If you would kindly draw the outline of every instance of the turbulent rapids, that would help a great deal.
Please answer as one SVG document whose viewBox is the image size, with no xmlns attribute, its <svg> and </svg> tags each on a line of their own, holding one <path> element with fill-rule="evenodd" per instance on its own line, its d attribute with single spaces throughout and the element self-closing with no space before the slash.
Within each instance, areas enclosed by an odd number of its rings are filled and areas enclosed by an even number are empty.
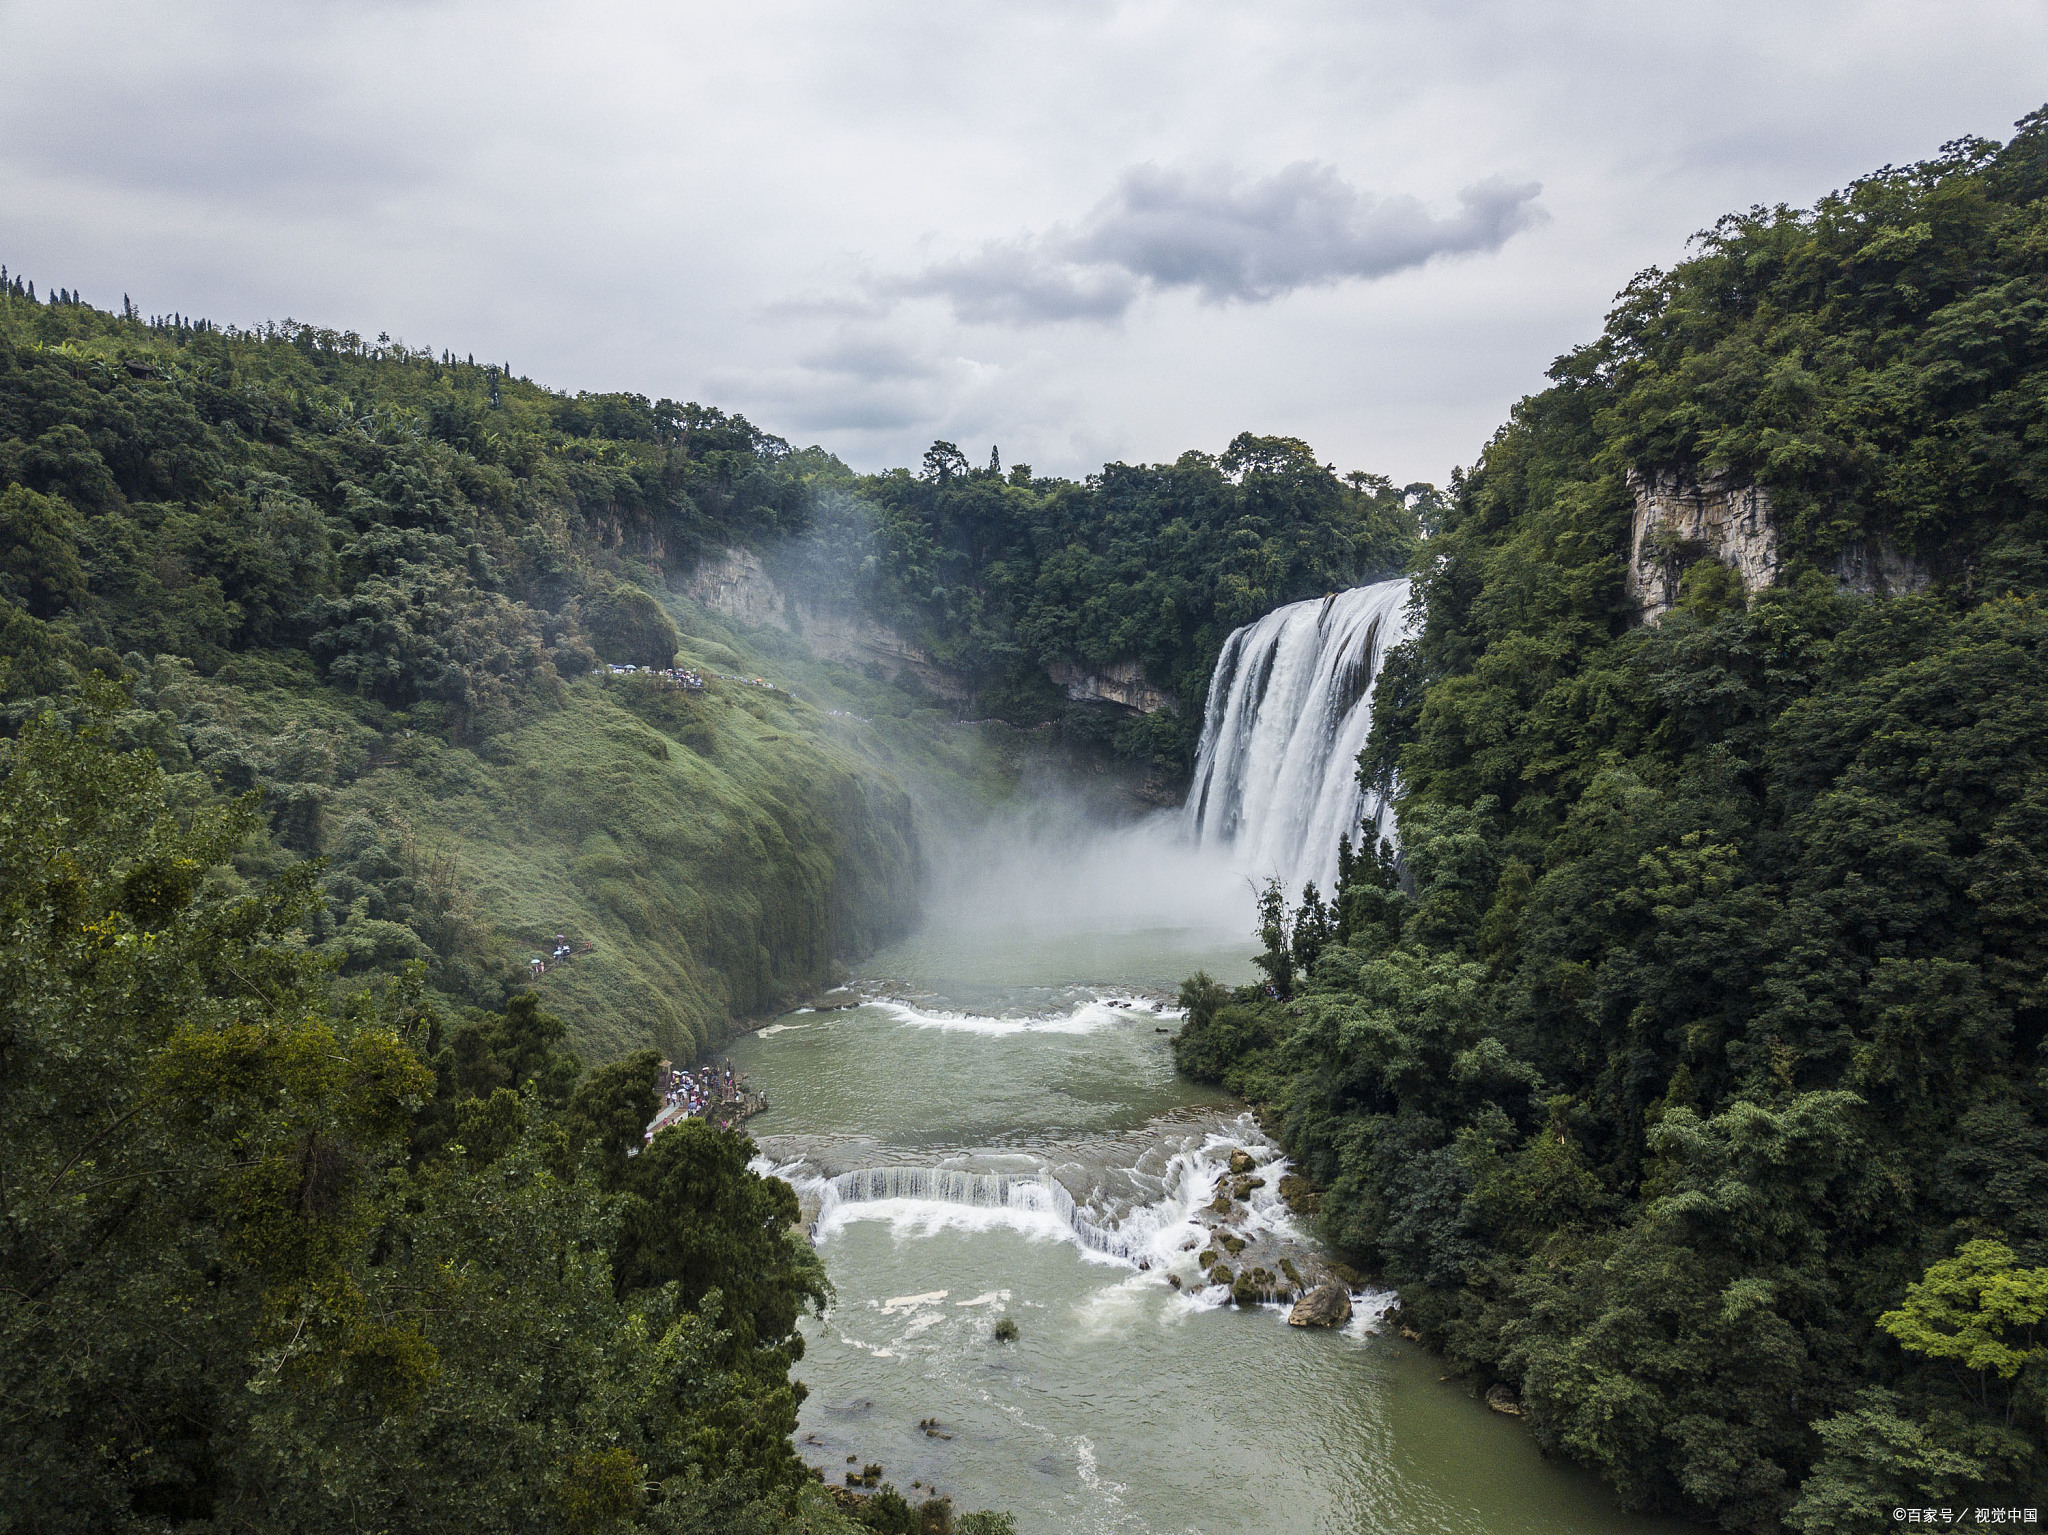
<svg viewBox="0 0 2048 1535">
<path fill-rule="evenodd" d="M 1197 844 L 1229 848 L 1239 861 L 1260 875 L 1278 875 L 1291 892 L 1311 880 L 1327 891 L 1335 880 L 1338 844 L 1369 815 L 1383 835 L 1388 807 L 1357 784 L 1356 759 L 1371 729 L 1373 688 L 1388 650 L 1405 638 L 1409 581 L 1399 578 L 1283 607 L 1229 636 L 1212 676 L 1193 785 L 1183 814 Z"/>
<path fill-rule="evenodd" d="M 1058 1166 L 1013 1154 L 982 1152 L 946 1163 L 835 1169 L 830 1152 L 807 1151 L 790 1163 L 761 1158 L 756 1170 L 781 1175 L 797 1189 L 815 1240 L 829 1241 L 853 1222 L 880 1220 L 909 1229 L 1012 1227 L 1034 1238 L 1071 1242 L 1087 1255 L 1173 1279 L 1193 1305 L 1221 1306 L 1228 1297 L 1228 1280 L 1213 1288 L 1199 1256 L 1227 1234 L 1237 1250 L 1274 1263 L 1286 1255 L 1298 1273 L 1321 1274 L 1321 1258 L 1298 1230 L 1277 1191 L 1290 1166 L 1245 1114 L 1156 1125 L 1140 1136 L 1063 1147 Z M 1036 1161 L 1029 1167 L 962 1166 L 962 1161 Z"/>
<path fill-rule="evenodd" d="M 1008 1174 L 921 1167 L 896 1167 L 851 1171 L 829 1180 L 830 1197 L 842 1204 L 897 1200 L 925 1201 L 981 1209 L 1006 1209 L 1048 1214 L 1069 1227 L 1082 1247 L 1130 1261 L 1132 1244 L 1116 1232 L 1102 1228 L 1079 1207 L 1065 1187 L 1047 1173 Z"/>
</svg>

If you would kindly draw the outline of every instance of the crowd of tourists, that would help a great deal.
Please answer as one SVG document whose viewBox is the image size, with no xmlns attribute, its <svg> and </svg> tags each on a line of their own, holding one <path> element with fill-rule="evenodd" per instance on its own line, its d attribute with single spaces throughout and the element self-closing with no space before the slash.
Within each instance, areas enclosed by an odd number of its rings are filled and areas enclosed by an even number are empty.
<svg viewBox="0 0 2048 1535">
<path fill-rule="evenodd" d="M 729 1064 L 713 1063 L 693 1070 L 665 1067 L 659 1086 L 665 1107 L 680 1108 L 687 1114 L 700 1114 L 712 1106 L 738 1099 L 743 1089 L 743 1081 L 736 1076 Z"/>
<path fill-rule="evenodd" d="M 612 676 L 643 676 L 657 679 L 671 686 L 689 690 L 702 690 L 705 686 L 703 675 L 698 670 L 690 668 L 665 668 L 643 667 L 630 664 L 608 663 L 602 669 Z"/>
</svg>

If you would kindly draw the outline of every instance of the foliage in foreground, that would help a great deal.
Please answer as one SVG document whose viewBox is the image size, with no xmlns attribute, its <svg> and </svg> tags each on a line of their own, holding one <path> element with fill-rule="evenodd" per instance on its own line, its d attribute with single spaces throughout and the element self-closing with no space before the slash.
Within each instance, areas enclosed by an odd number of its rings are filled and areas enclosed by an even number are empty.
<svg viewBox="0 0 2048 1535">
<path fill-rule="evenodd" d="M 103 722 L 72 731 L 48 716 L 25 727 L 0 766 L 0 1409 L 0 1529 L 40 1532 L 199 1529 L 819 1531 L 846 1528 L 794 1454 L 796 1317 L 826 1293 L 788 1185 L 747 1172 L 750 1143 L 693 1121 L 628 1159 L 654 1103 L 651 1052 L 598 1072 L 580 1086 L 558 1021 L 529 1004 L 454 1028 L 424 1001 L 417 974 L 332 1006 L 327 973 L 294 936 L 315 885 L 303 865 L 254 890 L 222 867 L 258 824 L 248 801 L 180 815 L 150 754 L 113 751 Z"/>
<path fill-rule="evenodd" d="M 1598 342 L 1565 358 L 1458 486 L 1418 582 L 1420 636 L 1390 663 L 1364 773 L 1400 783 L 1401 859 L 1351 857 L 1332 913 L 1269 899 L 1264 965 L 1283 1001 L 1190 982 L 1181 1064 L 1264 1102 L 1322 1194 L 1328 1236 L 1401 1289 L 1405 1317 L 1483 1381 L 1510 1384 L 1544 1445 L 1599 1469 L 1632 1505 L 1684 1510 L 1740 1531 L 1888 1529 L 1894 1506 L 2048 1504 L 2048 588 L 2048 116 L 2036 113 L 2009 147 L 1964 141 L 1931 163 L 1878 173 L 1809 212 L 1760 210 L 1724 221 L 1683 266 L 1636 281 Z M 1702 550 L 1687 551 L 1677 610 L 1640 627 L 1622 583 L 1632 507 L 1627 472 L 1679 469 L 1760 483 L 1771 495 L 1786 563 L 1779 585 L 1753 595 Z M 1905 554 L 1932 579 L 1917 593 L 1853 595 L 1834 578 L 1846 545 Z"/>
</svg>

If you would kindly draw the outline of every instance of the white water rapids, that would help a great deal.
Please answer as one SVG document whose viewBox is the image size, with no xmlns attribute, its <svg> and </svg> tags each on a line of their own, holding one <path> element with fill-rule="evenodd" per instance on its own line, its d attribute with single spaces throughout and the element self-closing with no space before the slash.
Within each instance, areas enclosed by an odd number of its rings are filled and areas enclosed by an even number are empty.
<svg viewBox="0 0 2048 1535">
<path fill-rule="evenodd" d="M 1374 825 L 1373 841 L 1388 833 L 1389 807 L 1358 785 L 1356 766 L 1372 725 L 1372 692 L 1388 650 L 1407 637 L 1408 579 L 1400 578 L 1284 606 L 1229 636 L 1212 675 L 1193 783 L 1183 814 L 1196 845 L 1228 848 L 1239 863 L 1261 878 L 1277 875 L 1292 897 L 1311 880 L 1327 895 L 1334 885 L 1340 839 L 1354 835 L 1369 815 Z"/>
</svg>

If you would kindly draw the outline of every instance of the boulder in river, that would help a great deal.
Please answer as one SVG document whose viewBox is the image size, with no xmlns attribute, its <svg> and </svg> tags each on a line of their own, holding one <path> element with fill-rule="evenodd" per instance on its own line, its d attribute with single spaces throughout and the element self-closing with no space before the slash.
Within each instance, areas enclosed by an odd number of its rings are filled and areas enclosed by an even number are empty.
<svg viewBox="0 0 2048 1535">
<path fill-rule="evenodd" d="M 1320 1206 L 1318 1197 L 1308 1179 L 1298 1174 L 1290 1173 L 1281 1179 L 1279 1189 L 1280 1196 L 1291 1212 L 1300 1215 L 1316 1214 Z"/>
<path fill-rule="evenodd" d="M 1522 1409 L 1514 1392 L 1506 1384 L 1496 1383 L 1490 1387 L 1485 1394 L 1486 1405 L 1493 1410 L 1511 1416 L 1521 1416 Z"/>
<path fill-rule="evenodd" d="M 1350 1319 L 1352 1309 L 1349 1292 L 1337 1281 L 1326 1281 L 1296 1303 L 1288 1315 L 1289 1324 L 1295 1326 L 1333 1327 L 1342 1325 Z"/>
<path fill-rule="evenodd" d="M 1229 1159 L 1229 1169 L 1232 1174 L 1241 1176 L 1250 1173 L 1257 1164 L 1248 1152 L 1240 1148 L 1233 1150 Z"/>
</svg>

